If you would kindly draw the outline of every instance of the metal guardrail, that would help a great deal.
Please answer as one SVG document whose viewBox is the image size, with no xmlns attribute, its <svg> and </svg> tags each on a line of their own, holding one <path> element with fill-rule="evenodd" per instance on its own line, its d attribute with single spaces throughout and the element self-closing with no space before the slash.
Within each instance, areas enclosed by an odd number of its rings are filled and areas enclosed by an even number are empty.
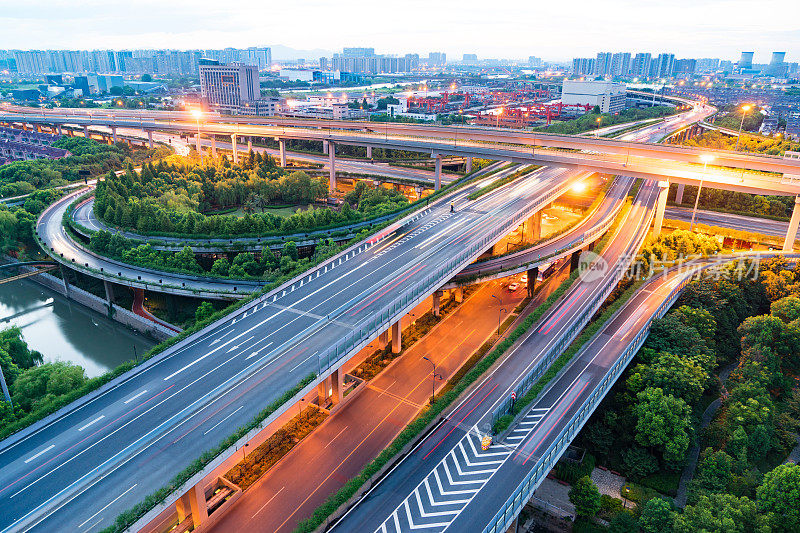
<svg viewBox="0 0 800 533">
<path fill-rule="evenodd" d="M 562 430 L 536 463 L 534 467 L 517 487 L 484 529 L 482 533 L 502 533 L 508 528 L 552 468 L 627 366 L 646 339 L 653 320 L 662 317 L 677 299 L 685 287 L 692 280 L 692 274 L 697 270 L 692 270 L 670 293 L 651 316 L 647 323 L 631 341 L 619 359 L 606 373 L 600 383 Z"/>
</svg>

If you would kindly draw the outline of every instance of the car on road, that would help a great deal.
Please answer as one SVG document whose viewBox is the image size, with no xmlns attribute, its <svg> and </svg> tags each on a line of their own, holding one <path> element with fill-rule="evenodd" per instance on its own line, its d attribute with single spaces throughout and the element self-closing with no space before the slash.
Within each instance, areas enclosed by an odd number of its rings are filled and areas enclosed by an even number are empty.
<svg viewBox="0 0 800 533">
<path fill-rule="evenodd" d="M 519 288 L 519 284 L 517 282 L 513 282 L 508 285 L 508 291 L 510 292 L 514 292 Z"/>
</svg>

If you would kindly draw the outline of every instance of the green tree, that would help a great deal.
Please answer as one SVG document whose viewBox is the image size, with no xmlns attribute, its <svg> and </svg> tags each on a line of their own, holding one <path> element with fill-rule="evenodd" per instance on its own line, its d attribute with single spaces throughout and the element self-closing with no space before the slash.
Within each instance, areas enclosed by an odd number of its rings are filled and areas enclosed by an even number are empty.
<svg viewBox="0 0 800 533">
<path fill-rule="evenodd" d="M 643 507 L 639 522 L 641 529 L 646 533 L 669 533 L 672 531 L 673 513 L 671 504 L 666 500 L 659 498 L 655 498 L 648 501 Z"/>
<path fill-rule="evenodd" d="M 210 302 L 204 301 L 197 308 L 195 312 L 195 318 L 196 322 L 200 322 L 205 320 L 209 318 L 213 315 L 215 311 L 212 304 Z"/>
<path fill-rule="evenodd" d="M 638 533 L 640 529 L 638 520 L 633 514 L 627 511 L 623 511 L 615 515 L 611 520 L 608 527 L 608 533 Z"/>
<path fill-rule="evenodd" d="M 787 324 L 799 318 L 800 318 L 800 298 L 792 296 L 789 296 L 771 303 L 770 314 L 780 319 Z"/>
<path fill-rule="evenodd" d="M 569 491 L 569 500 L 575 507 L 576 514 L 583 517 L 590 518 L 594 517 L 600 510 L 601 506 L 601 497 L 597 487 L 588 476 L 582 476 Z"/>
<path fill-rule="evenodd" d="M 51 363 L 47 363 L 23 371 L 12 386 L 12 400 L 27 411 L 35 410 L 38 406 L 77 389 L 87 381 L 83 368 L 68 362 L 59 361 Z"/>
<path fill-rule="evenodd" d="M 622 455 L 623 465 L 625 469 L 625 473 L 634 479 L 641 479 L 657 471 L 659 466 L 657 458 L 643 448 L 638 446 L 633 446 L 623 450 Z"/>
<path fill-rule="evenodd" d="M 298 250 L 295 241 L 289 241 L 284 244 L 282 252 L 282 257 L 284 256 L 289 257 L 293 261 L 297 261 L 299 257 Z"/>
<path fill-rule="evenodd" d="M 701 496 L 695 505 L 687 505 L 682 512 L 675 515 L 674 526 L 675 533 L 693 533 L 697 532 L 720 533 L 746 533 L 757 531 L 759 520 L 756 505 L 753 501 L 746 497 L 739 498 L 730 494 L 713 494 L 709 496 Z"/>
<path fill-rule="evenodd" d="M 800 531 L 800 465 L 792 464 L 785 464 L 777 467 L 765 475 L 762 484 L 757 488 L 756 495 L 758 510 L 766 515 L 765 518 L 774 531 L 781 532 L 795 532 Z"/>
<path fill-rule="evenodd" d="M 669 395 L 665 395 L 662 389 L 656 388 L 648 388 L 636 395 L 638 403 L 633 407 L 637 418 L 636 431 L 636 441 L 643 446 L 655 448 L 661 451 L 665 460 L 670 463 L 680 463 L 684 458 L 690 442 L 691 420 L 691 409 L 682 399 Z"/>
</svg>

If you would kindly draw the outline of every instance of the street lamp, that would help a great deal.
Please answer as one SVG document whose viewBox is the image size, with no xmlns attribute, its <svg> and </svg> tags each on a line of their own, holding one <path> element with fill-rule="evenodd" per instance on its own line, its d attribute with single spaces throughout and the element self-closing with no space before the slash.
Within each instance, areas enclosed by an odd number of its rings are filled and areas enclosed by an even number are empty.
<svg viewBox="0 0 800 533">
<path fill-rule="evenodd" d="M 500 117 L 503 113 L 505 108 L 501 107 L 497 115 L 497 126 L 499 129 L 499 121 Z"/>
<path fill-rule="evenodd" d="M 700 193 L 702 189 L 703 179 L 701 178 L 698 188 L 693 210 L 692 215 L 690 226 L 690 231 L 693 231 L 694 222 L 695 222 L 697 208 L 699 203 Z M 704 165 L 704 175 L 706 172 L 707 164 L 715 159 L 714 155 L 706 154 L 702 154 L 700 158 Z"/>
<path fill-rule="evenodd" d="M 202 116 L 202 111 L 197 108 L 193 108 L 191 111 L 192 116 L 195 118 L 197 126 L 197 131 L 196 148 L 200 158 L 202 160 L 203 155 L 200 142 L 200 120 Z"/>
<path fill-rule="evenodd" d="M 747 112 L 751 109 L 751 105 L 747 104 L 742 107 L 742 118 L 740 124 L 739 133 L 737 137 L 737 141 L 734 150 L 738 150 L 739 145 L 742 132 L 743 124 L 744 119 Z"/>
<path fill-rule="evenodd" d="M 500 335 L 500 329 L 502 321 L 502 315 L 503 313 L 507 313 L 506 309 L 501 307 L 498 316 L 498 323 L 497 334 Z M 495 295 L 493 293 L 491 296 L 497 300 L 498 300 L 502 306 L 502 300 Z"/>
<path fill-rule="evenodd" d="M 426 356 L 423 356 L 422 359 L 426 360 L 431 363 L 433 368 L 432 371 L 432 387 L 431 402 L 431 406 L 434 402 L 435 398 L 435 390 L 436 368 L 436 364 L 430 359 Z"/>
<path fill-rule="evenodd" d="M 596 120 L 597 124 L 596 134 L 596 138 L 599 138 L 599 131 L 602 120 L 602 117 L 598 117 Z"/>
</svg>

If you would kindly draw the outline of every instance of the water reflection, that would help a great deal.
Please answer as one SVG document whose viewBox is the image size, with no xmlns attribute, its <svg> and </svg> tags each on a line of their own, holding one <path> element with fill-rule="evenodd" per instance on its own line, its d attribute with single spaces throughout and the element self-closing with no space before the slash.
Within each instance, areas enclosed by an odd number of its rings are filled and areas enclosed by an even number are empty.
<svg viewBox="0 0 800 533">
<path fill-rule="evenodd" d="M 98 313 L 90 310 L 30 281 L 23 280 L 0 285 L 0 329 L 15 325 L 21 328 L 24 338 L 30 347 L 41 352 L 46 362 L 60 360 L 73 362 L 85 368 L 88 376 L 97 376 L 127 360 L 133 359 L 135 353 L 141 355 L 156 343 L 148 338 L 136 333 Z"/>
</svg>

